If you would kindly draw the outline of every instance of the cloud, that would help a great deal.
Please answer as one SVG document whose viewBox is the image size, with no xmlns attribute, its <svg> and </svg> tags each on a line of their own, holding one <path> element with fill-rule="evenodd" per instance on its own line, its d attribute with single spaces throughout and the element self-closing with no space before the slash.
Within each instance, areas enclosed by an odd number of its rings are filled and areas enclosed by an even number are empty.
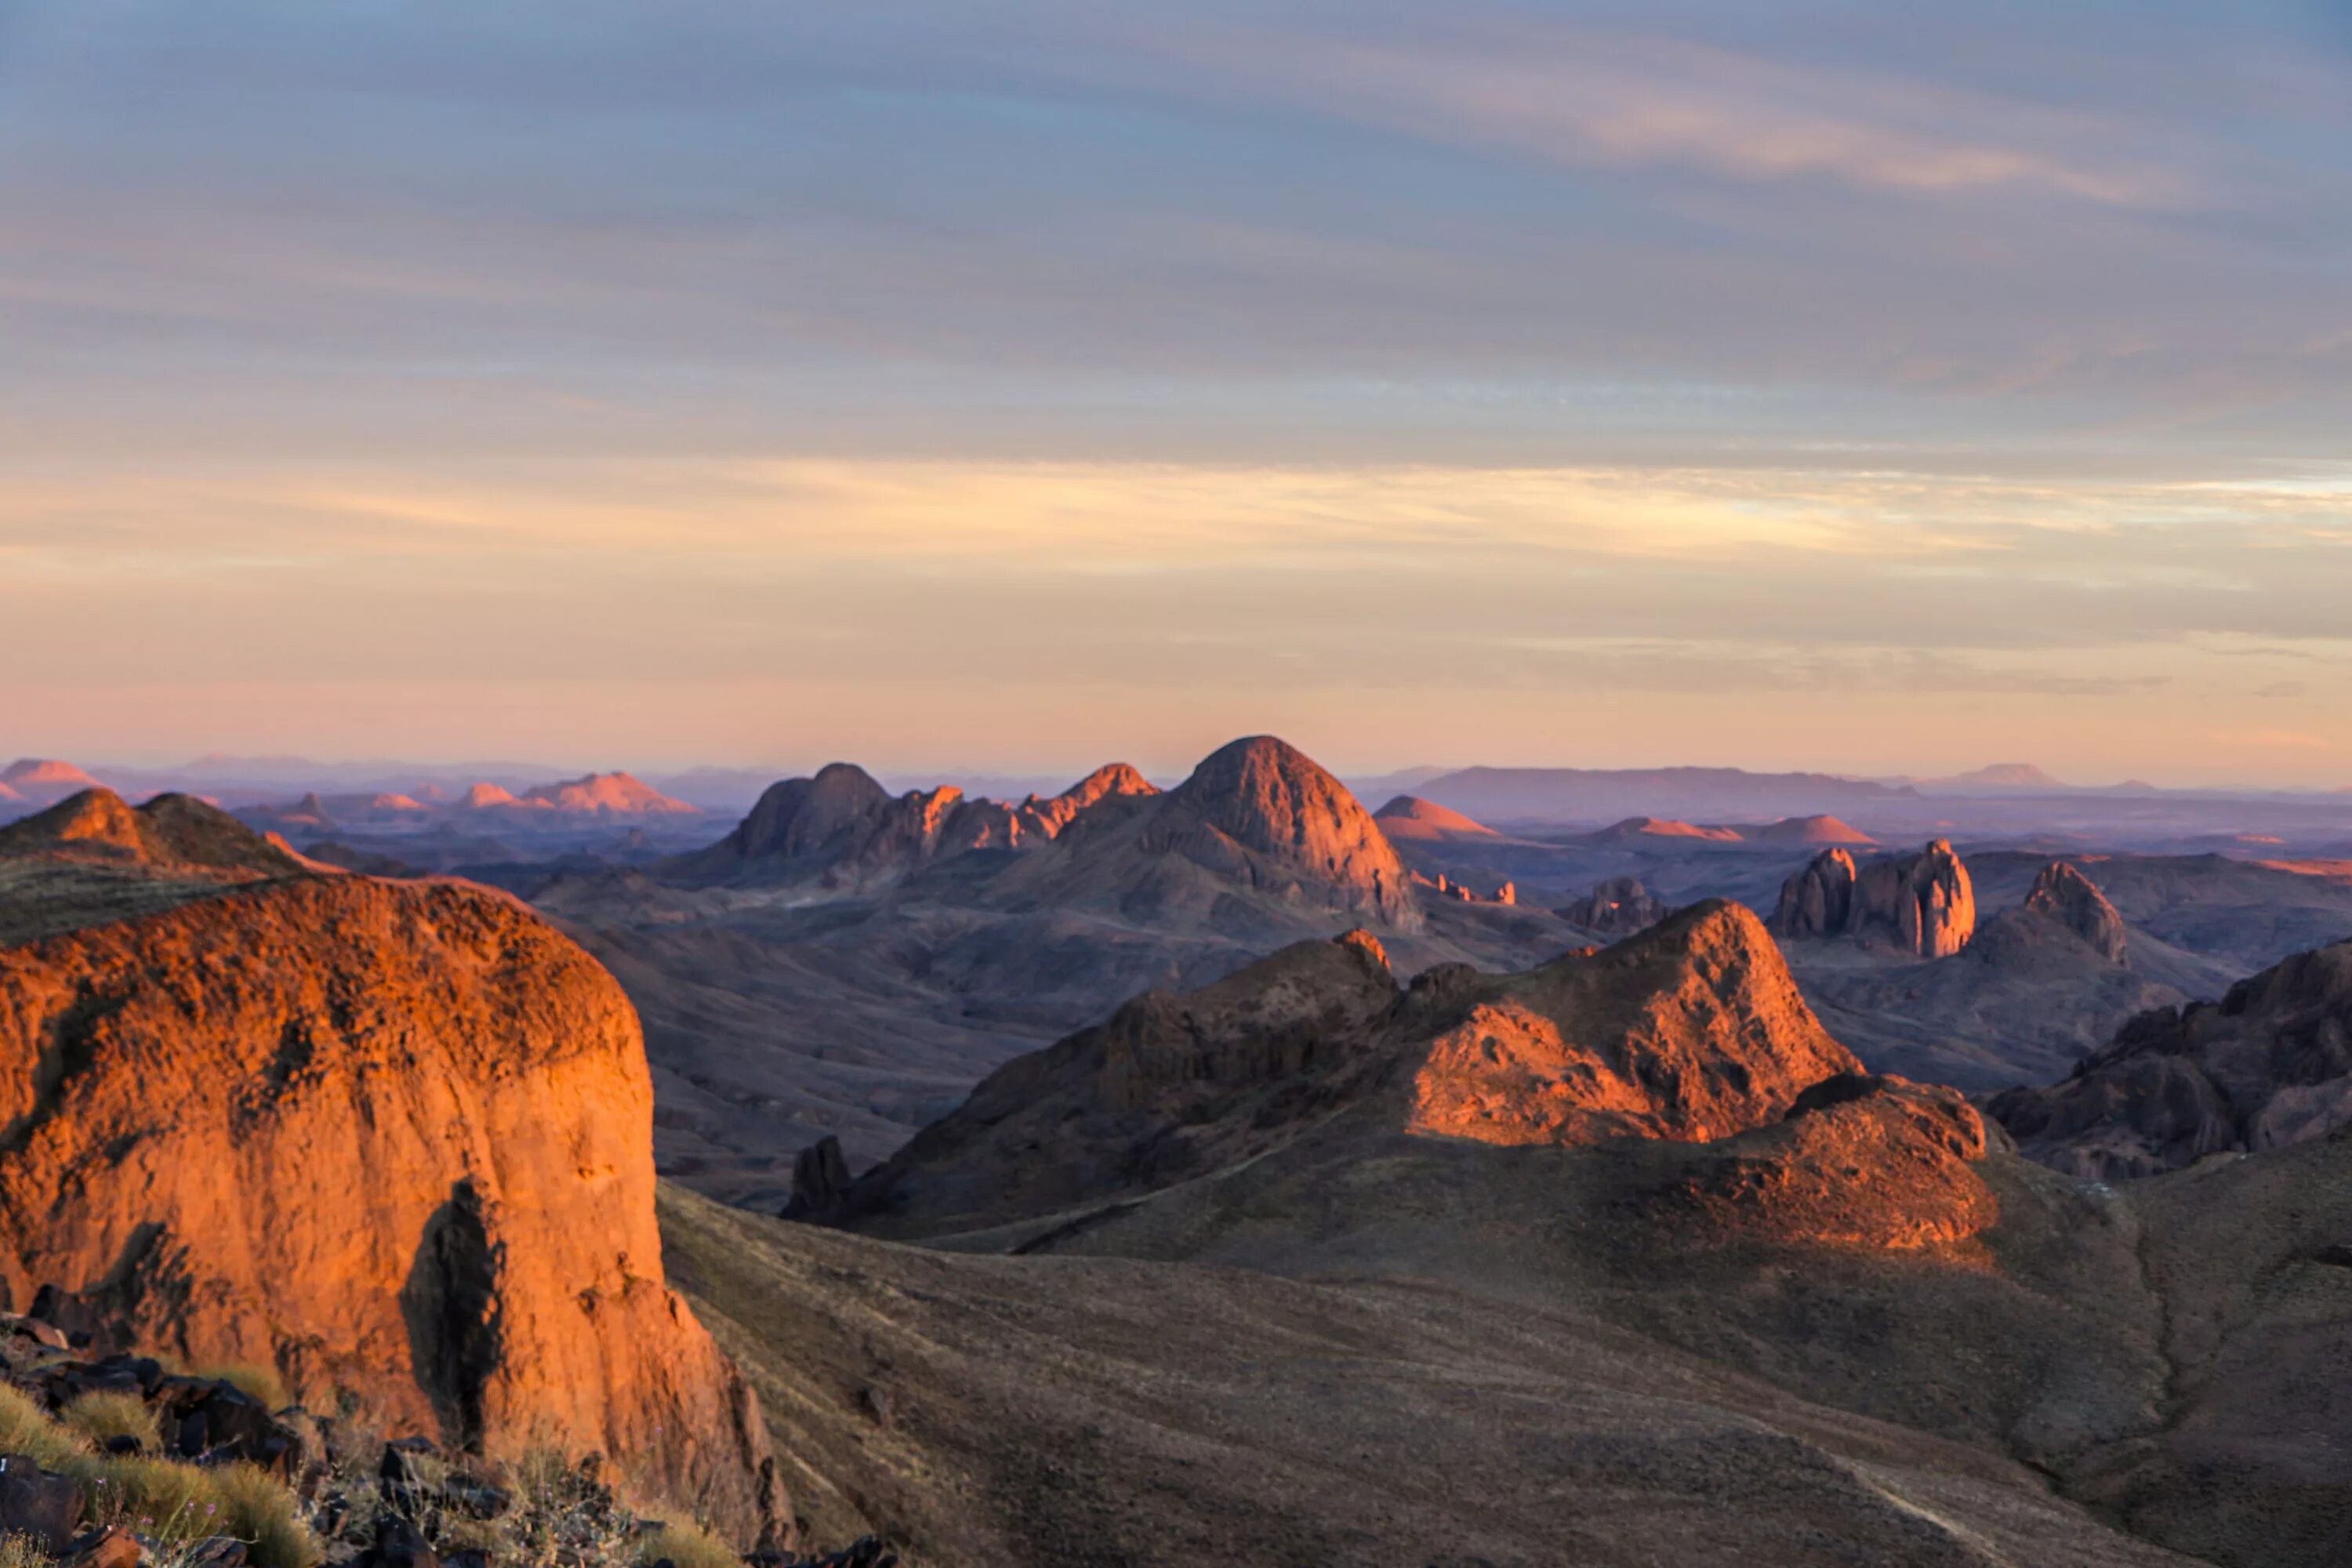
<svg viewBox="0 0 2352 1568">
<path fill-rule="evenodd" d="M 1548 26 L 1503 35 L 1392 44 L 1312 39 L 1234 39 L 1222 63 L 1245 72 L 1252 62 L 1283 61 L 1282 80 L 1315 101 L 1382 123 L 1523 151 L 1572 166 L 1667 164 L 1748 180 L 1829 179 L 1882 191 L 1925 195 L 2011 189 L 2126 207 L 2173 207 L 2193 195 L 2179 170 L 2099 145 L 2117 140 L 2116 130 L 2081 115 L 1965 92 L 1933 81 L 1781 62 L 1653 35 Z"/>
</svg>

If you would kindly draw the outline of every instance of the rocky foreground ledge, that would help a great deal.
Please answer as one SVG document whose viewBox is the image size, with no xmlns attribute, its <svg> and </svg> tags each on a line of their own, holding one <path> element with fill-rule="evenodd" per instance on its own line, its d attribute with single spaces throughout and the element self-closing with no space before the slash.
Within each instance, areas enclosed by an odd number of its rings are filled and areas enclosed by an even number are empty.
<svg viewBox="0 0 2352 1568">
<path fill-rule="evenodd" d="M 39 1318 L 0 1315 L 0 1563 L 15 1568 L 898 1568 L 898 1554 L 876 1537 L 821 1555 L 733 1552 L 707 1520 L 669 1506 L 642 1507 L 643 1478 L 630 1476 L 627 1462 L 543 1447 L 503 1463 L 449 1454 L 424 1435 L 382 1436 L 351 1415 L 320 1415 L 286 1402 L 271 1373 L 248 1366 L 182 1373 L 157 1358 L 118 1353 L 90 1360 L 62 1328 Z"/>
</svg>

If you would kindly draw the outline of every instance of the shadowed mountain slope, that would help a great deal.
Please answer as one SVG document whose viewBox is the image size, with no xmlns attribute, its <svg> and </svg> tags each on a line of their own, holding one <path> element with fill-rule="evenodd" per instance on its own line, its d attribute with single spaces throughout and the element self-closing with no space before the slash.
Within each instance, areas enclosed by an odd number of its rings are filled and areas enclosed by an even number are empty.
<svg viewBox="0 0 2352 1568">
<path fill-rule="evenodd" d="M 2135 1018 L 2062 1082 L 2040 1089 L 2021 1088 L 1995 1098 L 1990 1108 L 2033 1159 L 2084 1174 L 2113 1178 L 2143 1175 L 2181 1166 L 2210 1154 L 2257 1150 L 2344 1135 L 2352 1126 L 2352 941 L 2292 958 L 2232 987 L 2222 1000 L 2154 1010 Z"/>
<path fill-rule="evenodd" d="M 1364 933 L 1296 945 L 1189 996 L 1147 994 L 1104 1023 L 998 1070 L 960 1108 L 852 1187 L 845 1210 L 862 1226 L 903 1235 L 984 1227 L 1178 1181 L 1256 1156 L 1345 1111 L 1386 1128 L 1508 1144 L 1578 1145 L 1628 1135 L 1701 1142 L 1777 1121 L 1807 1089 L 1861 1066 L 1818 1026 L 1756 917 L 1735 904 L 1699 905 L 1614 948 L 1501 977 L 1454 965 L 1432 970 L 1401 990 L 1378 943 Z"/>
</svg>

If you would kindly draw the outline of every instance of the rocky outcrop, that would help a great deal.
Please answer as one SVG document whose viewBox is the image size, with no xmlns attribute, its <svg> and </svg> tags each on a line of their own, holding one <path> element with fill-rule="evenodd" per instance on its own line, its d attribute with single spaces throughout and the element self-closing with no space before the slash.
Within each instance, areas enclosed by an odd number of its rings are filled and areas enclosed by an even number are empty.
<svg viewBox="0 0 2352 1568">
<path fill-rule="evenodd" d="M 1851 1073 L 1823 1079 L 1801 1093 L 1780 1122 L 1727 1140 L 1661 1194 L 1714 1233 L 1748 1240 L 1907 1250 L 1960 1242 L 1989 1228 L 2000 1219 L 2000 1201 L 1975 1168 L 1989 1150 L 1981 1115 L 1957 1090 Z"/>
<path fill-rule="evenodd" d="M 1784 884 L 1771 925 L 1776 933 L 1791 938 L 1843 938 L 1927 958 L 1948 956 L 1964 949 L 1976 931 L 1977 919 L 1973 886 L 1964 864 L 1948 841 L 1935 840 L 1916 855 L 1881 857 L 1859 864 L 1843 847 L 1826 850 Z"/>
<path fill-rule="evenodd" d="M 1402 794 L 1386 803 L 1373 816 L 1384 834 L 1393 842 L 1441 842 L 1496 838 L 1500 837 L 1495 830 L 1465 815 L 1428 800 Z"/>
<path fill-rule="evenodd" d="M 1701 1142 L 1777 1120 L 1806 1088 L 1834 1074 L 1861 1071 L 1860 1064 L 1825 1031 L 1801 998 L 1769 933 L 1746 908 L 1719 900 L 1700 904 L 1641 936 L 1595 954 L 1567 957 L 1531 972 L 1478 985 L 1462 998 L 1461 1010 L 1417 1048 L 1406 1123 L 1412 1130 L 1503 1143 L 1587 1143 L 1628 1135 Z"/>
<path fill-rule="evenodd" d="M 2064 862 L 2053 862 L 2042 871 L 2022 906 L 2029 912 L 2053 921 L 2074 933 L 2108 962 L 2121 966 L 2129 967 L 2129 931 L 2119 912 L 2095 882 L 2074 867 Z"/>
<path fill-rule="evenodd" d="M 2221 1001 L 2152 1011 L 2126 1025 L 2112 1043 L 2083 1060 L 2066 1080 L 2043 1088 L 2017 1088 L 1994 1098 L 1988 1107 L 2028 1156 L 2074 1173 L 2114 1178 L 2158 1173 L 2218 1152 L 2254 1151 L 2339 1135 L 2352 1126 L 2352 941 L 2299 955 L 2233 986 Z"/>
<path fill-rule="evenodd" d="M 1513 975 L 1484 975 L 1459 964 L 1430 970 L 1401 992 L 1370 933 L 1297 944 L 1198 993 L 1147 993 L 1102 1024 L 999 1069 L 965 1103 L 854 1184 L 843 1214 L 849 1223 L 894 1234 L 927 1234 L 1007 1223 L 1157 1189 L 1258 1155 L 1342 1114 L 1391 1132 L 1505 1144 L 1581 1145 L 1625 1136 L 1710 1141 L 1779 1121 L 1810 1085 L 1862 1068 L 1807 1009 L 1769 935 L 1749 910 L 1719 901 L 1696 907 L 1632 942 Z"/>
<path fill-rule="evenodd" d="M 784 1517 L 757 1402 L 665 1278 L 654 1212 L 650 1079 L 634 1013 L 612 978 L 557 931 L 505 898 L 460 884 L 391 884 L 342 875 L 258 882 L 158 913 L 0 949 L 0 1296 L 19 1310 L 52 1286 L 120 1345 L 170 1351 L 194 1363 L 271 1364 L 315 1408 L 351 1401 L 393 1429 L 434 1428 L 449 1443 L 502 1454 L 545 1443 L 625 1457 L 682 1502 L 705 1501 L 746 1538 Z M 176 824 L 160 810 L 141 830 L 171 840 Z"/>
<path fill-rule="evenodd" d="M 1600 882 L 1585 897 L 1554 910 L 1560 918 L 1582 930 L 1612 941 L 1638 933 L 1668 917 L 1672 908 L 1648 892 L 1643 883 L 1634 877 L 1620 877 Z"/>
</svg>

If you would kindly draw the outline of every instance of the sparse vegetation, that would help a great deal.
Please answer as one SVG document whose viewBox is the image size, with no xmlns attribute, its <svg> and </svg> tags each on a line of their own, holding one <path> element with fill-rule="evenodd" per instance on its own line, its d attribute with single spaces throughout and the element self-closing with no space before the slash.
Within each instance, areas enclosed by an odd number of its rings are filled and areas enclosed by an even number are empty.
<svg viewBox="0 0 2352 1568">
<path fill-rule="evenodd" d="M 155 1415 L 142 1400 L 133 1394 L 99 1391 L 82 1394 L 61 1412 L 64 1422 L 102 1447 L 108 1440 L 124 1436 L 137 1439 L 145 1452 L 155 1453 L 162 1449 L 162 1437 Z"/>
<path fill-rule="evenodd" d="M 299 1501 L 291 1490 L 268 1472 L 248 1463 L 235 1463 L 210 1472 L 226 1522 L 219 1531 L 247 1542 L 254 1562 L 262 1568 L 313 1568 L 324 1556 L 320 1541 L 301 1516 Z"/>
<path fill-rule="evenodd" d="M 35 1399 L 11 1384 L 0 1384 L 0 1451 L 30 1458 L 45 1468 L 59 1471 L 87 1453 L 89 1444 L 83 1435 L 54 1421 Z"/>
<path fill-rule="evenodd" d="M 0 1568 L 48 1568 L 48 1556 L 40 1541 L 29 1535 L 13 1533 L 0 1536 Z"/>
<path fill-rule="evenodd" d="M 634 1559 L 639 1565 L 648 1565 L 668 1559 L 678 1568 L 741 1568 L 741 1556 L 723 1540 L 693 1521 L 664 1518 L 661 1529 L 639 1537 Z"/>
</svg>

